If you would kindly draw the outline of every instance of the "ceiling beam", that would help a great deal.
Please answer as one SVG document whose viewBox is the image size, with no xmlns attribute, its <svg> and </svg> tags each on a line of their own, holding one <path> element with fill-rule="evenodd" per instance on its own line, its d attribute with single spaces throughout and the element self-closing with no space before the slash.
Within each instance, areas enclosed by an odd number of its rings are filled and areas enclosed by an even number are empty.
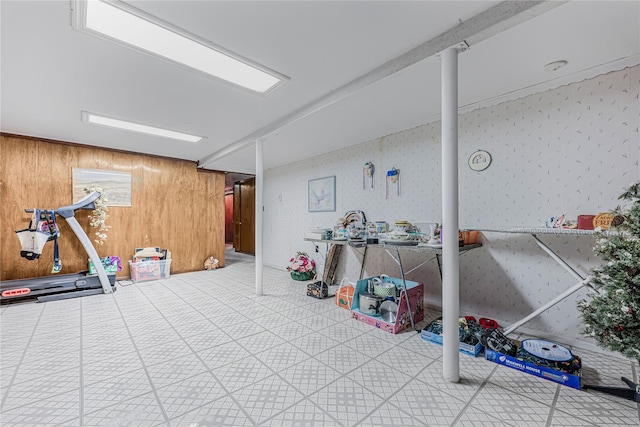
<svg viewBox="0 0 640 427">
<path fill-rule="evenodd" d="M 568 1 L 542 1 L 538 0 L 526 1 L 516 1 L 506 0 L 463 22 L 401 55 L 362 75 L 331 92 L 306 104 L 290 113 L 213 153 L 199 160 L 198 167 L 204 168 L 209 164 L 249 145 L 257 139 L 266 137 L 270 133 L 311 115 L 346 98 L 359 91 L 429 57 L 436 55 L 446 49 L 465 41 L 470 47 L 478 43 L 567 2 Z"/>
</svg>

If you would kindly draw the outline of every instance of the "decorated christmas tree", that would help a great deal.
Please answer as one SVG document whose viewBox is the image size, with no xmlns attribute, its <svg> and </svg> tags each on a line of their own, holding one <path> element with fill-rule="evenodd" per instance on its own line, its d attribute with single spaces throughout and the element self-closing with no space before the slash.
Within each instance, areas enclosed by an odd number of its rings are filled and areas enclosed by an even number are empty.
<svg viewBox="0 0 640 427">
<path fill-rule="evenodd" d="M 619 198 L 627 202 L 627 206 L 619 207 L 612 211 L 615 215 L 613 222 L 615 233 L 598 233 L 594 252 L 600 256 L 603 261 L 602 265 L 592 270 L 589 283 L 596 291 L 577 304 L 585 323 L 584 335 L 593 337 L 604 347 L 640 361 L 640 181 L 631 185 Z"/>
</svg>

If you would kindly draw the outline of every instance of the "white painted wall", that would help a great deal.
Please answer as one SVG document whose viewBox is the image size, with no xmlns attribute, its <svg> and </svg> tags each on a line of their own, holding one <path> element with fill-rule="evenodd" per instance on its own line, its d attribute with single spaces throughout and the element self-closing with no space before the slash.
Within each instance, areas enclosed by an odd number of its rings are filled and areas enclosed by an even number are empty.
<svg viewBox="0 0 640 427">
<path fill-rule="evenodd" d="M 628 184 L 640 178 L 640 109 L 639 105 L 640 65 L 512 101 L 462 114 L 459 120 L 460 184 L 460 226 L 541 226 L 547 217 L 564 213 L 571 219 L 580 214 L 594 214 L 618 206 L 617 197 Z M 289 258 L 299 250 L 305 250 L 320 260 L 311 243 L 302 241 L 308 227 L 330 226 L 349 209 L 362 209 L 370 220 L 425 222 L 430 221 L 447 222 L 441 218 L 440 169 L 440 122 L 435 122 L 366 142 L 303 162 L 265 171 L 265 264 L 284 269 Z M 460 258 L 461 307 L 462 313 L 491 317 L 506 326 L 524 316 L 574 283 L 574 279 L 538 248 L 530 236 L 486 233 L 481 238 L 484 247 L 470 252 Z M 565 342 L 585 341 L 580 332 L 581 322 L 574 303 L 585 295 L 581 291 L 525 326 L 543 335 L 565 338 Z M 541 236 L 544 241 L 584 275 L 598 262 L 591 250 L 593 238 L 589 236 L 569 237 Z M 307 208 L 307 180 L 336 175 L 337 211 L 328 213 L 308 213 Z M 440 305 L 440 281 L 435 262 L 430 262 L 406 278 L 426 283 L 426 300 L 429 305 Z M 398 277 L 398 268 L 382 250 L 369 250 L 366 275 L 385 273 Z M 349 248 L 341 259 L 338 274 L 356 280 L 359 273 L 358 252 Z M 479 149 L 488 150 L 493 158 L 491 166 L 483 172 L 474 172 L 467 167 L 467 156 Z M 391 190 L 385 198 L 385 172 L 393 166 L 401 170 L 401 195 Z M 376 165 L 375 188 L 362 187 L 363 164 L 370 160 Z M 402 259 L 409 269 L 423 260 L 418 255 L 410 254 Z"/>
</svg>

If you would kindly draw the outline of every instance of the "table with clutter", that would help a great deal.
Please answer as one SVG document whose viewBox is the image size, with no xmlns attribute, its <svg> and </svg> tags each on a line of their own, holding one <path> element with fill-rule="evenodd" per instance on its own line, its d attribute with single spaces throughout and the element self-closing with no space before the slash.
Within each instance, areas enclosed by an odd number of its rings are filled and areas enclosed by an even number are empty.
<svg viewBox="0 0 640 427">
<path fill-rule="evenodd" d="M 362 252 L 360 278 L 354 287 L 341 287 L 344 280 L 335 292 L 336 305 L 350 309 L 352 318 L 394 334 L 410 328 L 420 332 L 422 340 L 442 345 L 443 337 L 442 319 L 436 319 L 420 330 L 415 325 L 424 319 L 423 284 L 406 280 L 406 275 L 430 261 L 436 259 L 441 276 L 442 246 L 439 238 L 443 231 L 434 223 L 411 224 L 403 220 L 397 221 L 387 228 L 386 222 L 367 223 L 364 219 L 364 214 L 358 211 L 347 212 L 346 218 L 340 218 L 334 228 L 310 229 L 303 238 L 313 243 L 317 251 L 319 243 L 326 243 L 327 253 L 332 252 L 331 265 L 326 265 L 322 281 L 307 285 L 312 286 L 327 283 L 332 284 L 338 256 L 342 247 L 352 247 Z M 523 324 L 588 283 L 588 278 L 583 278 L 538 238 L 538 235 L 592 235 L 596 231 L 578 228 L 565 228 L 560 221 L 541 227 L 498 228 L 478 227 L 459 230 L 460 254 L 482 246 L 476 240 L 479 232 L 495 232 L 529 234 L 546 253 L 578 279 L 579 283 L 522 320 L 503 328 L 490 318 L 482 317 L 477 320 L 471 315 L 459 318 L 459 352 L 477 357 L 484 350 L 485 358 L 494 363 L 570 387 L 580 389 L 583 385 L 581 379 L 581 358 L 560 344 L 535 338 L 519 341 L 506 337 Z M 399 265 L 400 277 L 396 280 L 385 275 L 363 278 L 363 268 L 369 248 L 381 248 Z M 427 260 L 409 270 L 404 268 L 401 255 L 406 251 L 414 251 L 425 255 Z"/>
<path fill-rule="evenodd" d="M 351 294 L 343 292 L 342 282 L 336 293 L 336 304 L 351 310 L 352 318 L 395 334 L 411 327 L 420 332 L 423 340 L 443 345 L 443 327 L 442 318 L 434 320 L 420 331 L 415 325 L 424 319 L 423 284 L 406 280 L 405 276 L 435 258 L 442 278 L 441 262 L 442 246 L 436 236 L 442 232 L 435 223 L 418 224 L 414 226 L 407 221 L 397 221 L 386 230 L 386 222 L 366 223 L 361 211 L 352 211 L 332 229 L 311 229 L 303 238 L 313 243 L 318 252 L 318 243 L 326 243 L 327 250 L 349 246 L 362 250 L 360 278 Z M 564 215 L 552 218 L 540 227 L 473 227 L 459 231 L 460 254 L 482 246 L 476 242 L 478 232 L 524 234 L 530 235 L 542 250 L 578 280 L 576 284 L 519 321 L 503 328 L 490 318 L 481 317 L 478 321 L 472 316 L 459 317 L 459 351 L 476 357 L 484 350 L 484 356 L 488 361 L 579 390 L 588 388 L 640 402 L 639 385 L 624 377 L 620 378 L 628 387 L 616 387 L 582 384 L 582 360 L 569 349 L 558 343 L 536 338 L 516 340 L 507 336 L 531 319 L 535 318 L 589 283 L 590 278 L 582 276 L 539 238 L 539 235 L 562 236 L 593 236 L 600 237 L 620 234 L 615 228 L 621 219 L 610 213 L 578 217 L 578 221 L 566 221 Z M 394 279 L 384 275 L 363 279 L 363 269 L 368 248 L 381 248 L 399 265 L 400 279 Z M 406 272 L 401 259 L 401 251 L 414 251 L 426 254 L 428 259 Z M 336 269 L 326 268 L 323 280 L 332 280 L 334 276 L 325 274 Z M 332 264 L 338 263 L 333 256 Z"/>
<path fill-rule="evenodd" d="M 344 218 L 340 218 L 334 228 L 311 228 L 304 234 L 304 240 L 315 243 L 325 243 L 327 253 L 331 245 L 345 245 L 361 250 L 361 269 L 359 277 L 362 280 L 368 247 L 384 249 L 400 268 L 400 272 L 403 277 L 432 260 L 436 259 L 441 274 L 441 265 L 442 245 L 438 237 L 440 230 L 437 223 L 421 223 L 411 224 L 405 220 L 397 220 L 392 227 L 384 221 L 371 222 L 367 223 L 364 214 L 360 211 L 348 211 Z M 405 272 L 399 250 L 417 252 L 432 255 L 429 259 Z M 460 241 L 460 254 L 482 246 L 477 241 L 477 231 L 469 230 L 459 233 Z"/>
<path fill-rule="evenodd" d="M 438 238 L 439 229 L 437 223 L 418 223 L 414 225 L 405 220 L 396 220 L 393 226 L 388 226 L 386 221 L 367 222 L 362 211 L 348 211 L 344 218 L 340 218 L 333 228 L 314 228 L 305 233 L 304 240 L 313 243 L 317 250 L 319 244 L 326 244 L 325 257 L 325 272 L 320 283 L 332 284 L 335 268 L 341 247 L 350 246 L 361 253 L 359 279 L 355 285 L 353 317 L 394 333 L 400 332 L 398 323 L 394 317 L 392 322 L 385 322 L 377 318 L 387 305 L 392 305 L 397 312 L 402 329 L 411 325 L 415 330 L 415 323 L 421 319 L 423 289 L 421 284 L 407 280 L 406 276 L 427 263 L 435 259 L 441 276 L 442 254 L 442 245 Z M 383 275 L 371 278 L 363 278 L 367 254 L 370 248 L 383 249 L 399 267 L 400 277 L 396 279 Z M 424 254 L 427 259 L 407 271 L 402 261 L 402 254 L 405 250 Z M 467 238 L 467 242 L 460 240 L 459 254 L 483 246 L 476 241 L 477 232 L 472 233 L 458 233 L 461 239 Z M 392 303 L 387 303 L 392 297 L 380 299 L 381 295 L 374 296 L 374 286 L 378 289 L 386 284 L 392 284 L 397 291 Z M 359 295 L 369 296 L 369 300 L 377 313 L 371 313 L 361 307 Z M 372 283 L 381 278 L 387 277 L 382 283 Z M 421 303 L 411 304 L 409 299 L 415 299 Z M 405 311 L 408 316 L 403 317 Z"/>
</svg>

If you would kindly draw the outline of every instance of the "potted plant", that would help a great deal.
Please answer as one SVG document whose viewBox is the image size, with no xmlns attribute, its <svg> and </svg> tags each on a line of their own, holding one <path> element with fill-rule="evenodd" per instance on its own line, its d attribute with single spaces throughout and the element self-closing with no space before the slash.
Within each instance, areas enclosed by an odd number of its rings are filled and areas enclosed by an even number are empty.
<svg viewBox="0 0 640 427">
<path fill-rule="evenodd" d="M 308 254 L 304 252 L 297 252 L 295 256 L 291 258 L 287 267 L 287 271 L 289 271 L 293 279 L 298 281 L 302 281 L 311 280 L 315 276 L 316 272 L 316 265 L 314 260 L 310 258 Z"/>
</svg>

